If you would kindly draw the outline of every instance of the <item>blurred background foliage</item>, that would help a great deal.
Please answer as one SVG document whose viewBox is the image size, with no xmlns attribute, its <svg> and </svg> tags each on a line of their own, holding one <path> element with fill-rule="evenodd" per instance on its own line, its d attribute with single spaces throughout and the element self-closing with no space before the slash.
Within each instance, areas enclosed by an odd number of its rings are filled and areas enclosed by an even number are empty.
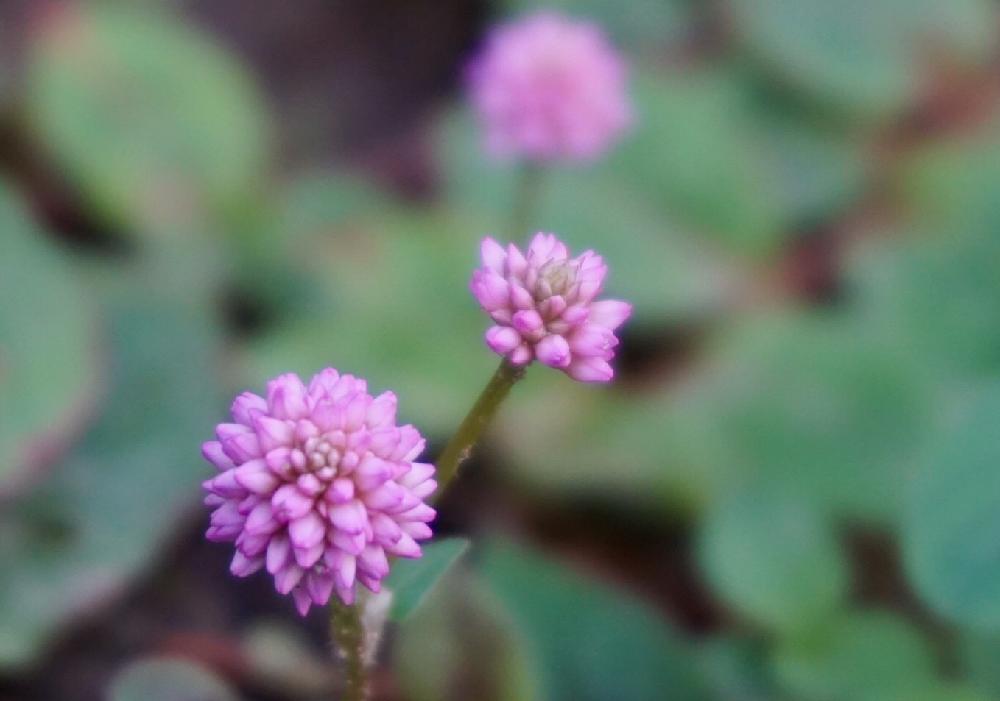
<svg viewBox="0 0 1000 701">
<path fill-rule="evenodd" d="M 539 184 L 532 226 L 601 252 L 612 266 L 608 294 L 635 302 L 613 387 L 585 387 L 538 368 L 519 385 L 482 450 L 441 505 L 440 539 L 420 567 L 403 571 L 376 687 L 378 699 L 675 699 L 679 701 L 982 701 L 1000 698 L 1000 10 L 993 0 L 638 0 L 554 0 L 546 5 L 600 22 L 631 61 L 638 127 L 607 159 L 588 167 L 553 169 Z M 326 660 L 322 614 L 301 622 L 262 577 L 236 582 L 228 574 L 226 548 L 204 544 L 198 484 L 208 472 L 197 451 L 232 394 L 283 370 L 311 373 L 330 363 L 399 393 L 402 414 L 442 446 L 497 361 L 480 340 L 486 323 L 466 289 L 482 235 L 524 240 L 530 232 L 508 230 L 517 169 L 487 160 L 459 87 L 462 67 L 489 23 L 541 6 L 530 0 L 390 3 L 263 2 L 11 2 L 0 12 L 0 700 L 212 701 L 328 698 L 338 692 L 338 670 Z"/>
</svg>

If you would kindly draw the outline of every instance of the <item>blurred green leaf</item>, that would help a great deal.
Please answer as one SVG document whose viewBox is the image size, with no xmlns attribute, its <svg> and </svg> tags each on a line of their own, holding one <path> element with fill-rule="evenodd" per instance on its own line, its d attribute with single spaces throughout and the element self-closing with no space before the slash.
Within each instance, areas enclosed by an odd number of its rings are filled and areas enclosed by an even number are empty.
<svg viewBox="0 0 1000 701">
<path fill-rule="evenodd" d="M 700 651 L 703 675 L 712 693 L 712 697 L 721 701 L 774 701 L 779 697 L 770 678 L 770 672 L 762 646 L 736 637 L 728 636 L 712 638 L 702 644 Z"/>
<path fill-rule="evenodd" d="M 877 697 L 875 701 L 989 701 L 989 697 L 970 687 L 957 684 L 941 683 L 936 683 L 921 689 L 909 689 L 901 692 L 884 694 Z"/>
<path fill-rule="evenodd" d="M 144 658 L 130 664 L 116 674 L 110 683 L 107 695 L 108 701 L 236 701 L 239 697 L 225 682 L 199 664 L 186 660 L 163 658 Z"/>
<path fill-rule="evenodd" d="M 281 213 L 275 236 L 294 255 L 296 246 L 324 237 L 333 236 L 344 228 L 360 224 L 392 205 L 390 198 L 369 183 L 347 173 L 319 171 L 300 175 L 289 182 L 283 189 L 281 200 Z"/>
<path fill-rule="evenodd" d="M 920 439 L 933 424 L 935 387 L 905 349 L 883 342 L 847 318 L 834 315 L 779 314 L 747 317 L 731 331 L 718 339 L 719 351 L 706 369 L 702 389 L 715 409 L 707 415 L 714 428 L 713 439 L 720 444 L 721 472 L 729 472 L 733 481 L 763 481 L 785 486 L 845 516 L 883 521 L 895 518 L 901 505 L 899 489 Z"/>
<path fill-rule="evenodd" d="M 849 570 L 829 525 L 809 503 L 795 498 L 774 487 L 742 489 L 712 507 L 702 521 L 700 558 L 709 582 L 722 599 L 757 621 L 785 632 L 807 630 L 830 616 L 846 600 Z"/>
<path fill-rule="evenodd" d="M 986 634 L 974 631 L 964 631 L 956 647 L 959 658 L 962 675 L 988 696 L 992 698 L 1000 696 L 1000 634 Z"/>
<path fill-rule="evenodd" d="M 416 560 L 399 560 L 394 563 L 391 573 L 384 583 L 393 594 L 393 600 L 390 618 L 398 622 L 406 619 L 419 607 L 441 578 L 467 550 L 470 544 L 469 540 L 464 538 L 448 538 L 423 545 L 423 556 Z"/>
<path fill-rule="evenodd" d="M 801 222 L 830 213 L 858 193 L 865 176 L 856 137 L 764 110 L 755 101 L 744 76 L 729 66 L 680 73 L 647 72 L 636 77 L 635 92 L 639 126 L 612 155 L 608 167 L 637 192 L 643 193 L 678 221 L 735 252 L 759 256 L 772 253 Z"/>
<path fill-rule="evenodd" d="M 199 478 L 207 473 L 197 450 L 201 440 L 210 435 L 220 398 L 215 380 L 217 337 L 207 311 L 192 294 L 193 287 L 168 270 L 154 271 L 147 266 L 123 276 L 104 276 L 107 341 L 111 356 L 107 406 L 75 451 L 56 465 L 46 483 L 0 515 L 0 559 L 6 564 L 0 571 L 0 668 L 27 662 L 66 618 L 91 609 L 120 588 L 124 580 L 148 562 L 179 515 L 197 498 Z"/>
<path fill-rule="evenodd" d="M 1000 630 L 1000 456 L 1000 385 L 994 383 L 965 400 L 955 413 L 949 426 L 932 439 L 919 470 L 908 486 L 903 534 L 907 571 L 918 592 L 938 612 L 957 622 L 977 629 Z"/>
<path fill-rule="evenodd" d="M 277 619 L 261 618 L 257 616 L 242 636 L 241 648 L 251 672 L 254 686 L 265 686 L 270 689 L 279 690 L 291 698 L 322 698 L 324 694 L 329 695 L 331 687 L 340 676 L 340 669 L 330 664 L 327 650 L 319 650 L 310 644 L 308 632 L 299 622 L 289 618 Z"/>
<path fill-rule="evenodd" d="M 761 169 L 753 141 L 753 127 L 746 118 L 747 97 L 744 85 L 729 71 L 714 69 L 680 74 L 641 74 L 635 78 L 635 96 L 638 127 L 612 155 L 612 167 L 622 174 L 627 183 L 698 232 L 741 252 L 763 253 L 773 250 L 784 235 L 778 201 L 767 191 L 768 181 Z"/>
<path fill-rule="evenodd" d="M 307 375 L 329 365 L 366 377 L 373 389 L 391 387 L 401 397 L 400 416 L 412 419 L 425 434 L 444 435 L 453 430 L 499 360 L 481 340 L 489 319 L 480 311 L 468 290 L 468 278 L 478 256 L 478 232 L 475 223 L 440 212 L 403 209 L 360 222 L 356 227 L 325 238 L 301 257 L 310 259 L 300 273 L 314 276 L 322 285 L 318 291 L 322 298 L 312 300 L 308 316 L 282 324 L 256 340 L 248 347 L 249 385 L 258 386 L 278 372 L 296 371 Z"/>
<path fill-rule="evenodd" d="M 997 202 L 997 193 L 1000 189 L 1000 125 L 994 121 L 982 128 L 941 139 L 933 140 L 902 156 L 897 174 L 897 188 L 913 218 L 917 221 L 947 229 L 950 235 L 966 235 L 966 230 L 994 233 L 1000 221 L 1000 206 Z"/>
<path fill-rule="evenodd" d="M 540 673 L 549 701 L 613 699 L 640 701 L 662 699 L 666 692 L 675 701 L 707 698 L 696 675 L 693 655 L 659 615 L 631 598 L 507 543 L 492 543 L 484 551 L 480 570 L 491 588 L 519 628 Z"/>
<path fill-rule="evenodd" d="M 506 4 L 512 13 L 523 13 L 540 10 L 564 12 L 575 18 L 585 18 L 595 21 L 618 45 L 623 52 L 654 51 L 680 39 L 692 29 L 692 3 L 685 0 L 637 0 L 624 4 L 609 0 L 506 0 Z"/>
<path fill-rule="evenodd" d="M 873 330 L 912 353 L 928 371 L 947 378 L 990 377 L 1000 368 L 1000 326 L 996 322 L 996 310 L 1000 304 L 1000 241 L 993 230 L 979 232 L 964 229 L 957 223 L 931 235 L 914 232 L 906 240 L 889 240 L 859 251 L 852 262 L 849 275 L 859 317 Z"/>
<path fill-rule="evenodd" d="M 261 176 L 266 147 L 263 107 L 246 74 L 214 41 L 173 18 L 164 10 L 106 3 L 66 5 L 49 14 L 35 43 L 27 81 L 29 107 L 39 136 L 79 188 L 110 218 L 140 225 L 135 230 L 155 230 L 158 225 L 182 222 L 201 212 L 203 207 L 223 207 L 249 190 Z"/>
<path fill-rule="evenodd" d="M 530 369 L 524 381 L 516 386 L 498 418 L 495 434 L 506 453 L 505 467 L 524 487 L 558 492 L 565 496 L 588 496 L 606 499 L 627 499 L 632 504 L 643 503 L 659 509 L 665 499 L 681 508 L 705 502 L 722 487 L 725 474 L 715 469 L 721 461 L 714 459 L 713 436 L 702 433 L 711 427 L 694 398 L 675 387 L 670 392 L 638 393 L 629 388 L 584 386 L 544 367 Z"/>
<path fill-rule="evenodd" d="M 986 0 L 961 0 L 944 4 L 933 0 L 848 0 L 836 3 L 823 0 L 728 0 L 737 26 L 749 51 L 775 76 L 808 94 L 857 116 L 876 118 L 890 115 L 914 97 L 920 78 L 920 49 L 928 45 L 966 61 L 985 60 L 996 35 L 996 8 Z"/>
<path fill-rule="evenodd" d="M 459 701 L 469 698 L 472 689 L 476 697 L 508 701 L 540 701 L 544 698 L 538 686 L 536 671 L 513 627 L 496 609 L 495 604 L 482 582 L 461 566 L 451 569 L 412 616 L 400 625 L 393 652 L 394 672 L 407 696 L 415 701 Z"/>
<path fill-rule="evenodd" d="M 776 651 L 774 661 L 777 678 L 793 697 L 815 701 L 866 701 L 884 698 L 893 694 L 902 694 L 901 698 L 915 698 L 915 694 L 927 688 L 933 680 L 933 662 L 926 642 L 903 620 L 885 612 L 855 612 L 832 619 L 828 627 L 812 631 L 809 637 L 786 640 Z"/>
<path fill-rule="evenodd" d="M 0 300 L 0 419 L 0 491 L 9 491 L 16 482 L 29 477 L 28 472 L 53 462 L 85 422 L 86 416 L 99 397 L 96 311 L 66 261 L 52 246 L 16 200 L 15 195 L 0 184 Z"/>
</svg>

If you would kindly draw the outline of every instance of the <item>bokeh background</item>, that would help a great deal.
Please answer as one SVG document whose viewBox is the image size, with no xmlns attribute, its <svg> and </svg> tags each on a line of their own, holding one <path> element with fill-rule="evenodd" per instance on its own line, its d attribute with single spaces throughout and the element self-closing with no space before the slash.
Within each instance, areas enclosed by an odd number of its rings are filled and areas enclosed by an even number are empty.
<svg viewBox="0 0 1000 701">
<path fill-rule="evenodd" d="M 375 683 L 378 700 L 985 701 L 1000 698 L 1000 6 L 991 0 L 553 0 L 549 5 L 600 22 L 631 63 L 638 126 L 608 157 L 591 166 L 552 169 L 541 182 L 533 228 L 555 231 L 576 248 L 596 247 L 611 264 L 609 294 L 634 301 L 613 387 L 581 386 L 546 368 L 533 368 L 442 505 L 437 531 L 451 540 L 443 559 L 456 561 L 408 617 L 387 630 Z M 529 231 L 507 231 L 516 169 L 486 159 L 461 91 L 461 69 L 489 24 L 537 6 L 527 0 L 69 2 L 1 0 L 0 10 L 0 700 L 307 701 L 337 697 L 338 673 L 329 659 L 322 611 L 302 622 L 264 574 L 240 581 L 228 575 L 229 546 L 206 544 L 198 483 L 212 472 L 197 452 L 233 395 L 282 370 L 309 373 L 332 364 L 400 394 L 402 418 L 418 424 L 438 451 L 496 365 L 480 338 L 487 322 L 466 289 L 481 235 L 526 240 Z"/>
</svg>

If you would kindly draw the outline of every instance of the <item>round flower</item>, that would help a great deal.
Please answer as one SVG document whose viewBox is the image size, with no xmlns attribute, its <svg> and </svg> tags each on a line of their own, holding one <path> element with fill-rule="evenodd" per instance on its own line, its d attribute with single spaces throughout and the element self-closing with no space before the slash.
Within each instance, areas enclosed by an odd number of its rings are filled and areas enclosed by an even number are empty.
<svg viewBox="0 0 1000 701">
<path fill-rule="evenodd" d="M 480 244 L 483 266 L 474 272 L 470 287 L 481 306 L 496 323 L 486 332 L 485 339 L 490 348 L 516 365 L 525 365 L 537 358 L 540 362 L 563 371 L 574 379 L 586 382 L 606 382 L 613 378 L 613 370 L 609 362 L 619 341 L 613 332 L 631 315 L 632 305 L 616 300 L 594 301 L 602 287 L 608 269 L 600 256 L 589 250 L 571 259 L 567 247 L 552 234 L 539 232 L 534 237 L 525 256 L 513 243 L 505 249 L 489 236 Z"/>
<path fill-rule="evenodd" d="M 624 62 L 594 23 L 578 21 L 550 12 L 542 12 L 493 29 L 480 53 L 470 64 L 468 78 L 471 100 L 485 129 L 487 149 L 501 157 L 521 157 L 536 161 L 592 159 L 605 151 L 632 122 L 632 112 L 626 89 L 627 73 Z"/>
<path fill-rule="evenodd" d="M 423 501 L 436 487 L 433 465 L 414 461 L 424 448 L 424 440 L 412 425 L 396 426 L 396 397 L 391 391 L 372 398 L 363 380 L 328 368 L 314 376 L 307 387 L 296 374 L 284 374 L 268 382 L 266 399 L 248 391 L 238 396 L 231 406 L 232 422 L 216 426 L 216 440 L 203 443 L 202 454 L 221 472 L 203 484 L 208 493 L 204 502 L 213 509 L 207 536 L 212 541 L 235 541 L 236 552 L 231 565 L 232 573 L 243 578 L 265 567 L 274 577 L 277 591 L 293 596 L 299 612 L 304 616 L 312 604 L 325 605 L 334 591 L 346 605 L 354 601 L 356 581 L 377 593 L 389 569 L 388 556 L 415 558 L 422 554 L 417 541 L 429 538 L 435 511 Z"/>
</svg>

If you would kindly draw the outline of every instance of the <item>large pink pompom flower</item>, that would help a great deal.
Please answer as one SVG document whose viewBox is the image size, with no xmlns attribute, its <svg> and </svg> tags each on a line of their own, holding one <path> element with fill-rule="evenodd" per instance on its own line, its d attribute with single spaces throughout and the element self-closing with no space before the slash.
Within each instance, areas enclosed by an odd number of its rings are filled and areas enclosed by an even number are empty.
<svg viewBox="0 0 1000 701">
<path fill-rule="evenodd" d="M 632 123 L 632 111 L 627 92 L 627 72 L 624 62 L 594 23 L 571 19 L 552 12 L 542 12 L 496 28 L 489 34 L 483 48 L 469 65 L 468 78 L 471 100 L 485 128 L 488 151 L 502 157 L 521 157 L 535 161 L 591 159 L 601 154 Z"/>
<path fill-rule="evenodd" d="M 570 259 L 567 247 L 552 234 L 539 232 L 534 237 L 525 256 L 513 243 L 504 249 L 492 238 L 486 237 L 481 244 L 482 266 L 474 272 L 470 287 L 480 304 L 496 323 L 485 334 L 487 346 L 516 365 L 526 365 L 536 358 L 543 363 L 563 371 L 571 377 L 584 382 L 606 382 L 613 378 L 613 370 L 609 362 L 619 341 L 613 332 L 631 315 L 632 305 L 616 300 L 594 301 L 602 287 L 608 269 L 600 256 L 590 250 Z"/>
<path fill-rule="evenodd" d="M 296 374 L 284 374 L 268 382 L 266 399 L 248 391 L 238 396 L 231 407 L 233 422 L 217 425 L 216 440 L 203 443 L 202 453 L 221 473 L 204 483 L 206 504 L 214 509 L 206 536 L 213 541 L 235 541 L 236 552 L 231 565 L 232 573 L 243 578 L 264 567 L 274 576 L 277 591 L 292 594 L 300 614 L 305 615 L 312 604 L 325 605 L 334 590 L 345 605 L 354 601 L 356 580 L 376 593 L 389 570 L 388 556 L 415 558 L 422 554 L 416 541 L 429 538 L 435 511 L 423 501 L 436 487 L 433 465 L 414 461 L 424 448 L 424 440 L 412 425 L 396 426 L 396 397 L 391 391 L 372 398 L 364 380 L 327 368 L 313 377 L 307 388 Z"/>
</svg>

